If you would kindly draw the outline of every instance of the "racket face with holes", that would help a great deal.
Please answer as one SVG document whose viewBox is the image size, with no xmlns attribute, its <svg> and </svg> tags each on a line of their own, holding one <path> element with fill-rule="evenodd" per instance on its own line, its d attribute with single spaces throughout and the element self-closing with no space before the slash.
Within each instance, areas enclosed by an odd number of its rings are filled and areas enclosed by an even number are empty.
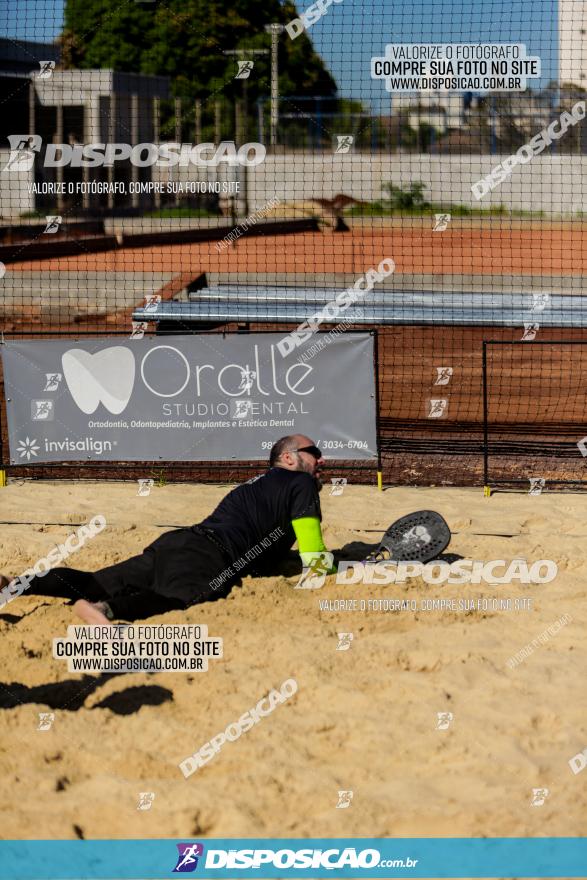
<svg viewBox="0 0 587 880">
<path fill-rule="evenodd" d="M 425 563 L 437 558 L 446 548 L 450 541 L 451 535 L 448 525 L 441 515 L 433 511 L 423 510 L 406 515 L 391 525 L 384 535 L 379 546 L 377 553 L 387 551 L 390 561 L 414 561 Z"/>
</svg>

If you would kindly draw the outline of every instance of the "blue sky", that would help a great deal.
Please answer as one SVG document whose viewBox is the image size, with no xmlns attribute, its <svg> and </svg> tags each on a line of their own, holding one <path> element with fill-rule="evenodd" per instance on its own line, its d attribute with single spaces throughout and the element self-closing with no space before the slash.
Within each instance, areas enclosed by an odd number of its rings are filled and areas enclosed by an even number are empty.
<svg viewBox="0 0 587 880">
<path fill-rule="evenodd" d="M 557 59 L 557 0 L 535 0 L 528 2 L 513 0 L 420 0 L 402 3 L 389 0 L 342 0 L 331 5 L 321 19 L 307 31 L 334 76 L 343 95 L 360 99 L 376 110 L 387 107 L 389 99 L 383 81 L 370 79 L 370 58 L 375 55 L 383 55 L 387 42 L 526 42 L 529 54 L 542 57 L 542 84 L 555 76 Z M 63 0 L 0 0 L 0 34 L 26 39 L 51 42 L 61 29 L 63 16 Z M 297 0 L 298 11 L 306 10 L 312 0 Z"/>
</svg>

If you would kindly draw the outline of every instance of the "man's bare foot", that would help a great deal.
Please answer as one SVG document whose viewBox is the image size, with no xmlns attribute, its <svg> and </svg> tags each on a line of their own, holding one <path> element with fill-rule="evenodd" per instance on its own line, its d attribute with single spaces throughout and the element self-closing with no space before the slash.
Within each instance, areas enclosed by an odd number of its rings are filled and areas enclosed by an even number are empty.
<svg viewBox="0 0 587 880">
<path fill-rule="evenodd" d="M 73 609 L 77 616 L 89 624 L 96 625 L 112 625 L 111 621 L 104 612 L 108 606 L 104 602 L 91 603 L 86 600 L 79 600 L 74 603 Z"/>
</svg>

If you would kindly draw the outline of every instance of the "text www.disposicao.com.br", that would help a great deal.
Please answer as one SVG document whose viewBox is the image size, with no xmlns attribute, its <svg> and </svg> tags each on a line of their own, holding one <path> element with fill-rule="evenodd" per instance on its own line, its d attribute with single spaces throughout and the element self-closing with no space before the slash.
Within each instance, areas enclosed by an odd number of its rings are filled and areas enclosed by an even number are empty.
<svg viewBox="0 0 587 880">
<path fill-rule="evenodd" d="M 202 660 L 198 657 L 166 657 L 164 658 L 71 658 L 70 663 L 73 671 L 88 672 L 129 671 L 165 671 L 192 670 L 201 669 Z"/>
</svg>

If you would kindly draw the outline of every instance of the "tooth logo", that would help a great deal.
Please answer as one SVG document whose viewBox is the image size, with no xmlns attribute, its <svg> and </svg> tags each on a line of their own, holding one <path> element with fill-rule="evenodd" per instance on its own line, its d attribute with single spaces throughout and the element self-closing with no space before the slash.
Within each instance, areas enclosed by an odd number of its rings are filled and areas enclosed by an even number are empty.
<svg viewBox="0 0 587 880">
<path fill-rule="evenodd" d="M 94 414 L 100 402 L 111 414 L 121 414 L 127 405 L 133 388 L 135 376 L 135 361 L 132 353 L 127 347 L 115 346 L 93 354 L 80 349 L 71 349 L 62 355 L 62 367 L 68 388 L 77 406 L 86 414 Z"/>
</svg>

